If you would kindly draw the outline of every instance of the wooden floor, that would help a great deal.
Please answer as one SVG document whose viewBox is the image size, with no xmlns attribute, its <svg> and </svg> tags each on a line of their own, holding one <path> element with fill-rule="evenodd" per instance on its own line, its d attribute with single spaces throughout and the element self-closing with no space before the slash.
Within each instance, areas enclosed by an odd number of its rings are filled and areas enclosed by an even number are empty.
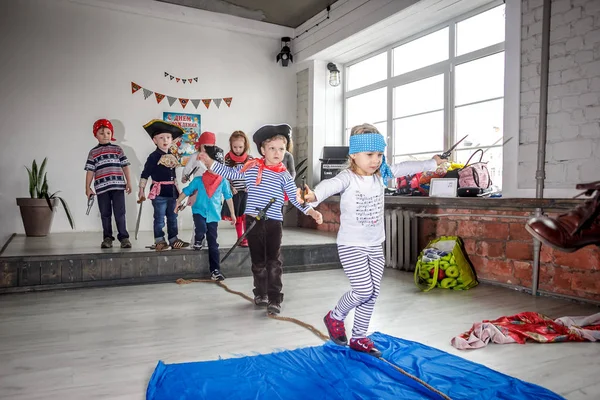
<svg viewBox="0 0 600 400">
<path fill-rule="evenodd" d="M 158 360 L 174 363 L 225 358 L 322 344 L 319 338 L 295 324 L 268 319 L 263 311 L 257 310 L 248 302 L 213 285 L 200 283 L 182 286 L 165 284 L 20 294 L 0 296 L 0 398 L 19 400 L 111 399 L 118 400 L 144 399 L 146 386 Z M 449 345 L 450 338 L 469 329 L 473 322 L 526 311 L 538 311 L 553 317 L 569 315 L 587 315 L 598 312 L 598 308 L 556 299 L 534 297 L 507 289 L 483 285 L 466 292 L 435 290 L 429 293 L 417 293 L 409 273 L 387 270 L 370 329 L 420 342 L 485 365 L 496 370 L 548 388 L 570 399 L 600 399 L 600 346 L 592 343 L 578 343 L 507 345 L 492 345 L 480 350 L 460 352 Z M 292 316 L 314 325 L 324 332 L 322 317 L 349 286 L 342 270 L 324 271 L 284 275 L 285 300 L 282 315 Z M 232 289 L 250 292 L 252 278 L 238 278 L 225 281 Z"/>
</svg>

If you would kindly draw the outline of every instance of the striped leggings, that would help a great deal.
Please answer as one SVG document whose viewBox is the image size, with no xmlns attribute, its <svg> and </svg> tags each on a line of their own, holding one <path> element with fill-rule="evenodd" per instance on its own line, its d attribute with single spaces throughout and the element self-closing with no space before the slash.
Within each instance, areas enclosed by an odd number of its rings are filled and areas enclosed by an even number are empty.
<svg viewBox="0 0 600 400">
<path fill-rule="evenodd" d="M 350 280 L 351 290 L 344 294 L 332 312 L 332 318 L 343 321 L 351 310 L 355 307 L 354 324 L 351 337 L 358 338 L 365 337 L 376 300 L 380 292 L 380 284 L 384 270 L 385 262 L 382 245 L 365 247 L 338 245 L 339 257 L 345 273 Z"/>
</svg>

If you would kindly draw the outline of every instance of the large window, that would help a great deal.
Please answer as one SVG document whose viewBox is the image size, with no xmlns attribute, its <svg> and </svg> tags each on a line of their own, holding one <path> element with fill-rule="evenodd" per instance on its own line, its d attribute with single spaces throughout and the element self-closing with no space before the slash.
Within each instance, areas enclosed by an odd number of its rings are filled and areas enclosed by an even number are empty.
<svg viewBox="0 0 600 400">
<path fill-rule="evenodd" d="M 388 157 L 395 162 L 413 159 L 426 159 L 442 152 L 464 136 L 469 135 L 454 152 L 453 160 L 464 163 L 479 148 L 484 152 L 483 160 L 487 161 L 493 183 L 501 188 L 502 169 L 504 71 L 504 4 L 495 4 L 451 21 L 432 30 L 386 49 L 375 55 L 351 64 L 346 68 L 345 105 L 345 132 L 347 141 L 352 126 L 366 122 L 376 125 L 388 140 Z"/>
</svg>

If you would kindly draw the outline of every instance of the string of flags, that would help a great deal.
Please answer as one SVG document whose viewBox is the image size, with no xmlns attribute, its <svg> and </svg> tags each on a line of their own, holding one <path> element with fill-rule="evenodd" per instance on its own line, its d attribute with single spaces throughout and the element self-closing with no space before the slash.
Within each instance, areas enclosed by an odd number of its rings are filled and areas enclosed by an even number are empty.
<svg viewBox="0 0 600 400">
<path fill-rule="evenodd" d="M 202 102 L 208 110 L 211 103 L 215 104 L 217 108 L 219 108 L 223 100 L 228 107 L 231 107 L 232 97 L 218 98 L 196 99 L 180 98 L 163 94 L 156 92 L 152 91 L 137 84 L 131 81 L 131 86 L 132 94 L 134 94 L 141 89 L 145 100 L 147 100 L 153 93 L 158 105 L 166 97 L 170 107 L 178 100 L 183 109 L 185 108 L 190 101 L 191 101 L 195 108 L 197 109 L 200 103 Z"/>
<path fill-rule="evenodd" d="M 198 83 L 198 77 L 190 78 L 183 78 L 177 77 L 167 72 L 164 72 L 164 76 L 167 77 L 169 77 L 171 81 L 175 79 L 177 83 L 181 82 L 184 84 L 187 82 L 191 84 L 194 82 Z"/>
</svg>

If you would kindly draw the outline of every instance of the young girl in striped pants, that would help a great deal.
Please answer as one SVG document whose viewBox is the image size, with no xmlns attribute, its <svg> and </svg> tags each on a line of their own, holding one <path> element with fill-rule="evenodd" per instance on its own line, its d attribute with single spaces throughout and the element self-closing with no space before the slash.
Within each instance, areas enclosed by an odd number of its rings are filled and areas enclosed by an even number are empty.
<svg viewBox="0 0 600 400">
<path fill-rule="evenodd" d="M 385 263 L 382 245 L 385 239 L 384 222 L 384 190 L 388 179 L 436 169 L 438 164 L 444 161 L 435 155 L 433 160 L 403 162 L 389 167 L 385 161 L 385 139 L 374 126 L 366 124 L 353 127 L 351 131 L 349 153 L 349 167 L 333 178 L 322 181 L 312 192 L 306 185 L 305 192 L 305 199 L 312 208 L 332 195 L 340 193 L 340 226 L 337 239 L 339 257 L 345 273 L 350 280 L 351 290 L 344 294 L 334 309 L 328 312 L 324 319 L 330 338 L 340 346 L 348 343 L 343 321 L 351 310 L 355 309 L 354 322 L 350 347 L 355 350 L 368 353 L 378 357 L 382 355 L 366 335 L 376 300 L 378 296 Z M 300 189 L 297 196 L 300 200 Z"/>
</svg>

